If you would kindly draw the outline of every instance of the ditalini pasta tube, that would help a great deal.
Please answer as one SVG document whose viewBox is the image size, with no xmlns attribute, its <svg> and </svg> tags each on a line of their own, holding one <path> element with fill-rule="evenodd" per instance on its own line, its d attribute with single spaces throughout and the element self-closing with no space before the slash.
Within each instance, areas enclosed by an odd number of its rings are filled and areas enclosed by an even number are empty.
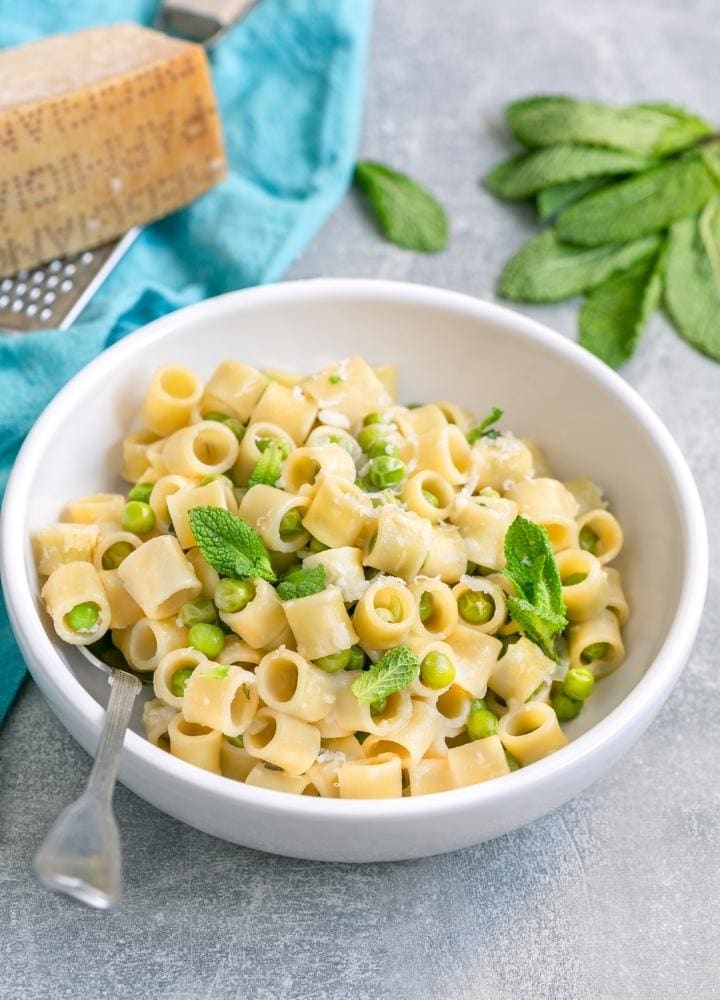
<svg viewBox="0 0 720 1000">
<path fill-rule="evenodd" d="M 427 469 L 436 472 L 453 486 L 460 485 L 467 481 L 471 465 L 471 449 L 464 434 L 454 425 L 445 424 L 444 426 L 433 429 L 419 435 L 417 464 L 419 469 Z"/>
<path fill-rule="evenodd" d="M 568 648 L 571 667 L 583 666 L 590 669 L 596 678 L 601 678 L 613 672 L 620 664 L 624 657 L 624 647 L 620 633 L 618 620 L 612 610 L 606 609 L 594 618 L 578 623 L 572 624 L 568 630 Z"/>
<path fill-rule="evenodd" d="M 330 547 L 355 546 L 368 527 L 374 520 L 374 510 L 370 498 L 358 487 L 347 480 L 324 474 L 303 521 L 304 526 L 317 540 Z"/>
<path fill-rule="evenodd" d="M 406 639 L 416 621 L 417 611 L 413 596 L 403 581 L 390 577 L 378 576 L 371 583 L 364 595 L 357 603 L 353 618 L 353 624 L 363 646 L 370 649 L 385 650 L 400 644 Z"/>
<path fill-rule="evenodd" d="M 496 438 L 482 437 L 472 447 L 473 477 L 476 481 L 476 489 L 490 488 L 497 490 L 506 490 L 509 484 L 525 480 L 532 476 L 534 471 L 532 454 L 529 448 L 519 439 L 510 434 L 503 434 Z"/>
<path fill-rule="evenodd" d="M 400 757 L 391 753 L 384 753 L 361 760 L 346 761 L 338 770 L 339 797 L 356 799 L 373 798 L 393 798 L 402 796 L 402 769 Z"/>
<path fill-rule="evenodd" d="M 403 488 L 402 497 L 408 509 L 423 518 L 433 523 L 438 523 L 446 519 L 449 515 L 455 499 L 455 492 L 451 484 L 436 472 L 426 469 L 409 476 Z"/>
<path fill-rule="evenodd" d="M 219 666 L 209 662 L 194 669 L 185 686 L 182 709 L 183 715 L 187 721 L 219 730 L 227 736 L 236 737 L 245 732 L 258 708 L 258 694 L 254 674 L 236 665 Z"/>
<path fill-rule="evenodd" d="M 482 739 L 474 740 L 449 750 L 447 760 L 454 787 L 463 787 L 483 782 L 509 773 L 509 768 L 500 738 L 496 734 Z"/>
<path fill-rule="evenodd" d="M 587 512 L 579 518 L 578 523 L 579 530 L 587 540 L 587 545 L 589 549 L 603 565 L 615 559 L 619 554 L 623 545 L 623 534 L 621 526 L 614 516 L 604 509 L 596 509 Z"/>
<path fill-rule="evenodd" d="M 458 494 L 450 518 L 457 526 L 464 541 L 467 560 L 474 562 L 483 567 L 494 569 L 502 569 L 505 564 L 504 548 L 505 536 L 508 528 L 517 515 L 517 504 L 510 500 L 493 497 L 468 497 Z"/>
<path fill-rule="evenodd" d="M 140 672 L 150 672 L 155 670 L 162 659 L 170 652 L 188 646 L 187 630 L 178 624 L 173 617 L 162 620 L 153 620 L 143 617 L 126 629 L 113 633 L 113 640 L 133 668 Z"/>
<path fill-rule="evenodd" d="M 410 511 L 405 511 L 394 505 L 390 504 L 380 509 L 376 531 L 364 560 L 364 565 L 401 577 L 407 581 L 413 581 L 426 559 L 430 547 L 431 527 L 427 521 Z"/>
<path fill-rule="evenodd" d="M 257 766 L 257 759 L 248 753 L 244 746 L 237 746 L 234 742 L 230 742 L 227 738 L 222 738 L 220 752 L 220 767 L 223 775 L 238 781 L 245 781 L 252 769 Z"/>
<path fill-rule="evenodd" d="M 458 620 L 458 610 L 457 603 L 450 588 L 439 579 L 420 577 L 408 585 L 416 604 L 417 615 L 412 627 L 412 633 L 421 637 L 439 640 L 446 639 L 456 627 Z"/>
<path fill-rule="evenodd" d="M 459 616 L 463 624 L 488 634 L 495 634 L 504 623 L 507 615 L 505 595 L 499 584 L 490 578 L 464 575 L 452 591 L 453 596 L 459 610 Z"/>
<path fill-rule="evenodd" d="M 116 569 L 111 570 L 100 570 L 99 575 L 109 603 L 111 612 L 110 629 L 125 629 L 133 625 L 143 617 L 143 611 L 126 590 Z"/>
<path fill-rule="evenodd" d="M 209 663 L 206 657 L 197 650 L 191 647 L 173 649 L 162 656 L 157 665 L 153 675 L 153 686 L 156 696 L 164 702 L 177 710 L 182 709 L 184 689 L 187 680 L 199 665 Z"/>
<path fill-rule="evenodd" d="M 162 450 L 162 458 L 168 473 L 192 477 L 204 477 L 208 475 L 224 473 L 234 465 L 238 456 L 238 441 L 232 430 L 217 420 L 200 422 L 181 429 L 168 437 Z"/>
<path fill-rule="evenodd" d="M 608 584 L 607 575 L 598 559 L 583 549 L 567 549 L 557 554 L 556 561 L 563 587 L 562 596 L 568 618 L 572 621 L 582 621 L 594 617 L 607 605 L 608 595 Z"/>
<path fill-rule="evenodd" d="M 196 480 L 185 476 L 173 475 L 167 475 L 159 478 L 154 484 L 148 501 L 155 515 L 156 527 L 161 533 L 166 533 L 169 529 L 172 522 L 168 506 L 168 498 L 178 492 L 191 489 L 196 485 Z"/>
<path fill-rule="evenodd" d="M 352 457 L 346 449 L 336 444 L 331 443 L 324 446 L 306 447 L 296 448 L 288 457 L 284 464 L 282 476 L 285 490 L 296 494 L 301 493 L 309 497 L 316 494 L 321 475 L 329 475 L 355 483 L 356 468 Z"/>
<path fill-rule="evenodd" d="M 451 525 L 432 526 L 429 550 L 426 560 L 421 568 L 423 575 L 430 577 L 436 577 L 445 583 L 454 585 L 467 570 L 468 557 L 463 539 L 458 529 Z"/>
<path fill-rule="evenodd" d="M 436 736 L 442 721 L 434 705 L 419 699 L 413 699 L 411 716 L 406 725 L 390 737 L 369 734 L 362 745 L 365 756 L 371 757 L 386 753 L 394 753 L 403 760 L 416 764 L 421 760 Z"/>
<path fill-rule="evenodd" d="M 577 511 L 577 501 L 561 482 L 551 479 L 530 479 L 520 481 L 512 485 L 506 492 L 506 496 L 517 503 L 519 514 L 543 526 L 548 533 L 553 550 L 557 552 L 577 546 L 578 540 L 578 527 L 575 519 Z"/>
<path fill-rule="evenodd" d="M 307 775 L 293 776 L 257 760 L 254 766 L 245 779 L 247 785 L 298 795 L 307 794 L 318 794 L 317 791 L 307 792 L 308 786 L 312 784 L 310 779 Z"/>
<path fill-rule="evenodd" d="M 353 424 L 359 422 L 366 413 L 382 409 L 390 403 L 391 399 L 384 385 L 364 359 L 357 355 L 326 368 L 307 379 L 302 383 L 305 393 L 316 401 L 321 410 L 329 410 L 342 414 Z"/>
<path fill-rule="evenodd" d="M 254 368 L 236 360 L 227 360 L 220 363 L 206 384 L 201 403 L 201 412 L 206 413 L 212 410 L 229 413 L 244 423 L 249 420 L 253 410 L 269 383 L 268 377 Z"/>
<path fill-rule="evenodd" d="M 255 592 L 253 599 L 241 611 L 232 613 L 220 613 L 221 620 L 254 649 L 263 650 L 276 648 L 294 641 L 287 620 L 283 606 L 274 588 L 264 580 L 258 578 L 252 581 Z"/>
<path fill-rule="evenodd" d="M 509 711 L 499 721 L 499 737 L 506 749 L 524 766 L 539 760 L 566 745 L 568 741 L 560 726 L 554 710 L 547 704 L 540 702 L 530 702 Z"/>
<path fill-rule="evenodd" d="M 176 613 L 184 603 L 197 597 L 203 588 L 195 573 L 192 566 L 183 553 L 177 539 L 168 534 L 148 540 L 123 560 L 118 568 L 118 572 L 125 587 L 133 598 L 140 606 L 148 618 L 160 620 Z"/>
<path fill-rule="evenodd" d="M 443 414 L 447 422 L 458 426 L 461 431 L 465 433 L 472 427 L 474 420 L 474 416 L 470 411 L 450 400 L 438 400 L 435 404 Z"/>
<path fill-rule="evenodd" d="M 258 445 L 259 441 L 269 439 L 279 440 L 283 443 L 288 454 L 294 449 L 294 441 L 286 431 L 275 423 L 264 421 L 249 424 L 246 430 L 239 447 L 236 461 L 232 471 L 235 481 L 243 486 L 247 484 L 257 463 L 260 459 L 262 453 Z"/>
<path fill-rule="evenodd" d="M 340 590 L 343 602 L 348 603 L 354 603 L 364 594 L 368 586 L 363 570 L 363 551 L 356 547 L 345 546 L 335 549 L 328 549 L 307 557 L 303 561 L 303 567 L 308 569 L 323 565 L 328 583 Z"/>
<path fill-rule="evenodd" d="M 99 534 L 98 526 L 94 524 L 55 523 L 45 528 L 35 531 L 32 537 L 33 552 L 38 572 L 41 576 L 48 576 L 61 565 L 80 561 L 91 562 Z"/>
<path fill-rule="evenodd" d="M 454 683 L 447 691 L 441 693 L 436 702 L 436 709 L 444 719 L 444 731 L 447 736 L 457 736 L 465 726 L 472 698 L 471 694 L 465 689 Z"/>
<path fill-rule="evenodd" d="M 244 735 L 245 748 L 252 756 L 281 768 L 289 774 L 297 776 L 307 771 L 316 760 L 320 747 L 320 735 L 317 728 L 308 723 L 280 712 L 264 707 L 255 716 Z"/>
<path fill-rule="evenodd" d="M 144 703 L 142 720 L 146 738 L 154 745 L 169 752 L 170 748 L 168 729 L 170 721 L 178 714 L 177 709 L 167 705 L 156 697 Z"/>
<path fill-rule="evenodd" d="M 474 697 L 484 697 L 490 674 L 496 668 L 503 644 L 494 637 L 481 632 L 464 624 L 458 624 L 445 641 L 452 651 L 456 671 L 455 684 L 468 692 Z"/>
<path fill-rule="evenodd" d="M 324 590 L 309 596 L 284 602 L 283 608 L 297 645 L 298 652 L 308 660 L 315 660 L 348 649 L 357 642 L 358 637 L 345 608 L 341 591 L 335 587 L 328 587 Z"/>
<path fill-rule="evenodd" d="M 620 573 L 613 568 L 606 566 L 605 570 L 608 582 L 608 593 L 607 606 L 616 616 L 620 625 L 625 625 L 629 617 L 629 606 L 623 590 L 622 581 Z"/>
<path fill-rule="evenodd" d="M 133 484 L 141 481 L 144 473 L 150 464 L 147 455 L 148 446 L 158 441 L 160 436 L 150 431 L 142 430 L 126 436 L 122 443 L 122 460 L 121 475 L 124 480 Z"/>
<path fill-rule="evenodd" d="M 247 670 L 254 672 L 256 667 L 260 663 L 263 654 L 259 650 L 255 650 L 243 641 L 235 637 L 227 636 L 224 647 L 217 657 L 217 661 L 222 664 L 236 664 L 242 666 Z"/>
<path fill-rule="evenodd" d="M 202 588 L 201 592 L 202 596 L 212 599 L 216 588 L 220 580 L 219 574 L 203 557 L 198 548 L 191 548 L 185 553 L 186 557 L 192 566 L 196 576 L 200 582 Z"/>
<path fill-rule="evenodd" d="M 251 416 L 252 423 L 273 422 L 279 426 L 298 444 L 304 442 L 313 425 L 317 411 L 317 405 L 305 395 L 300 386 L 289 388 L 274 380 L 268 386 L 256 405 Z"/>
<path fill-rule="evenodd" d="M 493 691 L 507 702 L 514 701 L 526 702 L 531 696 L 555 671 L 555 663 L 545 656 L 538 646 L 524 637 L 507 647 L 505 655 L 493 665 L 488 682 Z"/>
<path fill-rule="evenodd" d="M 397 406 L 391 411 L 394 420 L 403 435 L 407 437 L 417 436 L 431 431 L 445 428 L 448 422 L 440 407 L 433 403 L 411 408 Z"/>
<path fill-rule="evenodd" d="M 139 547 L 143 543 L 137 535 L 125 531 L 117 524 L 111 522 L 100 524 L 99 529 L 98 539 L 93 552 L 93 563 L 98 572 L 104 570 L 115 569 L 128 553 Z M 117 545 L 117 550 L 113 547 Z"/>
<path fill-rule="evenodd" d="M 198 767 L 216 774 L 221 774 L 220 761 L 220 754 L 223 735 L 220 731 L 186 721 L 180 712 L 169 721 L 168 732 L 172 755 Z"/>
<path fill-rule="evenodd" d="M 65 513 L 68 521 L 72 523 L 93 524 L 100 524 L 104 522 L 120 522 L 125 504 L 125 497 L 121 494 L 100 493 L 78 499 L 69 503 Z"/>
<path fill-rule="evenodd" d="M 175 491 L 166 497 L 166 504 L 177 539 L 183 549 L 194 548 L 196 541 L 190 527 L 188 513 L 193 507 L 204 506 L 215 507 L 235 512 L 236 506 L 234 498 L 222 480 L 216 479 L 203 486 L 198 486 Z"/>
<path fill-rule="evenodd" d="M 158 369 L 153 376 L 141 409 L 141 418 L 154 433 L 163 436 L 169 435 L 183 426 L 188 421 L 192 409 L 200 400 L 203 391 L 201 382 L 191 370 L 177 365 L 167 365 Z"/>
<path fill-rule="evenodd" d="M 111 612 L 109 603 L 99 575 L 90 562 L 77 561 L 59 565 L 50 575 L 42 589 L 41 596 L 58 636 L 65 642 L 76 645 L 89 645 L 103 636 L 110 626 Z"/>
<path fill-rule="evenodd" d="M 406 765 L 408 776 L 410 794 L 414 796 L 446 791 L 455 787 L 453 778 L 448 759 L 444 758 L 425 758 L 414 764 L 410 763 Z"/>
<path fill-rule="evenodd" d="M 239 510 L 240 516 L 258 532 L 266 545 L 272 551 L 285 553 L 297 551 L 305 546 L 309 540 L 309 533 L 301 526 L 287 535 L 282 531 L 283 520 L 290 511 L 296 511 L 300 518 L 306 513 L 309 502 L 306 497 L 293 495 L 272 486 L 260 484 L 250 488 L 242 499 Z"/>
<path fill-rule="evenodd" d="M 281 648 L 264 655 L 258 666 L 255 674 L 259 696 L 268 707 L 308 722 L 317 722 L 328 714 L 335 701 L 337 684 L 332 676 L 309 662 L 297 652 Z"/>
<path fill-rule="evenodd" d="M 412 713 L 411 697 L 407 689 L 390 695 L 382 711 L 373 714 L 370 705 L 358 701 L 351 689 L 353 681 L 360 675 L 360 671 L 344 671 L 335 675 L 336 686 L 335 701 L 328 715 L 317 724 L 323 739 L 342 737 L 362 732 L 378 735 L 389 735 L 403 728 L 408 722 Z"/>
</svg>

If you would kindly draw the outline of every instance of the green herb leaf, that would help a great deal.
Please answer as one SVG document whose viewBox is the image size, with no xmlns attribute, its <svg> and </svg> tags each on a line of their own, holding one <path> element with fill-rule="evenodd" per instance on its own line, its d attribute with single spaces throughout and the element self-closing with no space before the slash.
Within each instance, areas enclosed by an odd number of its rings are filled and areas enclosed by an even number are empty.
<svg viewBox="0 0 720 1000">
<path fill-rule="evenodd" d="M 387 697 L 394 693 L 403 690 L 419 676 L 420 668 L 419 658 L 406 646 L 398 646 L 386 652 L 379 662 L 375 664 L 367 671 L 360 674 L 352 684 L 351 689 L 360 704 L 368 704 Z"/>
<path fill-rule="evenodd" d="M 548 302 L 563 299 L 580 293 L 601 283 L 612 274 L 656 253 L 660 242 L 659 237 L 653 236 L 625 244 L 616 243 L 598 247 L 577 247 L 561 242 L 553 230 L 547 229 L 529 241 L 506 265 L 499 282 L 499 291 L 505 298 L 517 301 Z"/>
<path fill-rule="evenodd" d="M 713 176 L 700 154 L 693 152 L 676 161 L 670 161 L 634 177 L 608 186 L 583 198 L 562 212 L 556 222 L 556 230 L 561 240 L 584 245 L 594 246 L 614 242 L 626 242 L 664 229 L 679 219 L 697 213 L 719 191 L 720 182 Z"/>
<path fill-rule="evenodd" d="M 599 177 L 553 185 L 538 193 L 536 200 L 536 206 L 539 218 L 544 221 L 554 218 L 558 213 L 581 198 L 605 185 L 609 179 L 605 177 Z"/>
<path fill-rule="evenodd" d="M 280 598 L 285 601 L 310 596 L 325 589 L 327 585 L 325 566 L 319 565 L 309 568 L 299 568 L 290 572 L 278 585 L 277 592 Z"/>
<path fill-rule="evenodd" d="M 204 677 L 217 680 L 225 680 L 229 674 L 230 667 L 223 665 L 200 670 L 198 675 Z"/>
<path fill-rule="evenodd" d="M 635 154 L 587 146 L 561 144 L 516 157 L 499 164 L 486 177 L 485 184 L 494 194 L 507 199 L 522 199 L 535 195 L 538 191 L 553 185 L 612 174 L 632 173 L 644 170 L 653 164 L 652 160 Z"/>
<path fill-rule="evenodd" d="M 580 343 L 612 367 L 618 367 L 631 357 L 647 322 L 659 303 L 662 287 L 662 282 L 657 258 L 638 262 L 626 271 L 613 275 L 589 294 L 580 312 Z"/>
<path fill-rule="evenodd" d="M 697 349 L 716 360 L 720 360 L 720 270 L 717 265 L 720 258 L 720 199 L 713 199 L 699 218 L 687 219 L 675 224 L 670 231 L 665 269 L 665 299 L 668 310 L 681 335 Z"/>
<path fill-rule="evenodd" d="M 248 483 L 249 487 L 261 484 L 274 486 L 280 476 L 284 453 L 282 442 L 273 439 L 262 453 L 252 472 Z"/>
<path fill-rule="evenodd" d="M 514 137 L 528 147 L 544 147 L 562 143 L 577 143 L 607 147 L 643 155 L 667 155 L 692 146 L 700 139 L 712 134 L 712 125 L 682 109 L 665 104 L 642 104 L 618 107 L 596 102 L 556 96 L 538 96 L 514 102 L 506 108 L 506 121 Z"/>
<path fill-rule="evenodd" d="M 558 657 L 553 640 L 567 625 L 560 577 L 547 533 L 543 527 L 519 515 L 508 529 L 505 539 L 506 576 L 518 592 L 518 596 L 507 598 L 508 608 L 529 639 L 539 645 L 547 656 L 557 661 Z"/>
<path fill-rule="evenodd" d="M 261 578 L 272 582 L 275 578 L 271 565 L 268 552 L 262 540 L 255 530 L 239 517 L 222 508 L 206 506 L 190 508 L 188 515 L 191 531 L 203 557 L 223 576 L 238 578 Z"/>
<path fill-rule="evenodd" d="M 469 444 L 473 444 L 482 437 L 498 436 L 498 432 L 489 429 L 502 418 L 504 411 L 494 405 L 486 418 L 478 425 L 469 430 L 466 436 Z"/>
<path fill-rule="evenodd" d="M 404 248 L 424 252 L 436 252 L 445 248 L 448 241 L 448 223 L 444 210 L 431 195 L 412 179 L 380 163 L 368 161 L 357 162 L 355 173 L 355 183 L 366 193 L 373 208 L 380 228 L 390 241 Z"/>
</svg>

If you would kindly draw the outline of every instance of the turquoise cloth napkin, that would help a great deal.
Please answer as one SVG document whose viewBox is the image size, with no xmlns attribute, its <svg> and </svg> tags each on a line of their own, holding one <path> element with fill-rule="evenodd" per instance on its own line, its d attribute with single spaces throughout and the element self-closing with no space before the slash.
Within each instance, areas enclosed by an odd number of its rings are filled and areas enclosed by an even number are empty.
<svg viewBox="0 0 720 1000">
<path fill-rule="evenodd" d="M 370 0 L 264 0 L 224 37 L 212 56 L 213 77 L 221 111 L 229 164 L 229 178 L 188 208 L 145 230 L 70 332 L 53 331 L 13 338 L 0 337 L 0 490 L 4 486 L 16 452 L 37 415 L 67 380 L 94 356 L 132 330 L 176 308 L 229 290 L 277 280 L 322 224 L 344 194 L 351 176 L 361 114 L 364 65 L 370 18 Z M 22 5 L 19 19 L 17 0 L 0 0 L 0 46 L 10 46 L 41 36 L 102 23 L 133 20 L 151 25 L 158 5 L 150 0 L 46 0 Z M 0 599 L 0 720 L 4 716 L 26 672 Z"/>
</svg>

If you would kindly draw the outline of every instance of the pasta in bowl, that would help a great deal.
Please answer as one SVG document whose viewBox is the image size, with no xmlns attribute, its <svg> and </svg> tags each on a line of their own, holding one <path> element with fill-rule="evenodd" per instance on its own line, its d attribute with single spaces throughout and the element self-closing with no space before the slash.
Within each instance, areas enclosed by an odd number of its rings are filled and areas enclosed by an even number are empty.
<svg viewBox="0 0 720 1000">
<path fill-rule="evenodd" d="M 352 356 L 308 375 L 262 370 L 237 360 L 222 360 L 205 383 L 185 365 L 165 364 L 153 374 L 139 413 L 140 424 L 122 440 L 122 478 L 130 485 L 126 493 L 97 493 L 71 501 L 60 521 L 34 532 L 33 543 L 43 602 L 59 638 L 151 678 L 155 697 L 144 705 L 143 726 L 148 740 L 189 764 L 252 786 L 300 795 L 355 799 L 421 796 L 486 782 L 537 762 L 568 743 L 563 726 L 579 716 L 597 681 L 619 668 L 625 656 L 621 630 L 630 615 L 619 572 L 610 564 L 622 551 L 623 533 L 596 483 L 584 477 L 561 481 L 553 473 L 537 441 L 517 437 L 504 426 L 502 410 L 493 406 L 483 420 L 451 400 L 402 405 L 396 399 L 397 370 Z"/>
</svg>

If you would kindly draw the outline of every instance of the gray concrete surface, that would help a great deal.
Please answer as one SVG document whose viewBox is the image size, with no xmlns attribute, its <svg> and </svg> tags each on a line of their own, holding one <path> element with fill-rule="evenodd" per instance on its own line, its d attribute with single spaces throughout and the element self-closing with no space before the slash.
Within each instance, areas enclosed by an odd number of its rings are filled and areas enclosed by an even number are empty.
<svg viewBox="0 0 720 1000">
<path fill-rule="evenodd" d="M 426 861 L 380 866 L 326 866 L 271 857 L 230 846 L 180 825 L 121 788 L 115 800 L 125 848 L 126 896 L 121 912 L 102 916 L 40 891 L 27 871 L 32 852 L 58 810 L 81 791 L 89 760 L 56 721 L 33 686 L 27 684 L 0 738 L 0 994 L 1 1000 L 173 1000 L 243 998 L 251 1000 L 511 1000 L 710 1000 L 720 996 L 717 930 L 720 885 L 717 650 L 720 646 L 717 441 L 720 368 L 692 351 L 657 317 L 625 375 L 667 423 L 690 461 L 703 494 L 711 530 L 712 582 L 701 634 L 687 670 L 665 709 L 632 753 L 589 792 L 533 826 L 485 846 Z M 478 187 L 477 178 L 507 147 L 498 122 L 506 100 L 533 92 L 564 91 L 621 100 L 668 99 L 684 103 L 720 121 L 717 10 L 711 0 L 497 2 L 384 0 L 377 5 L 362 150 L 416 174 L 441 196 L 453 219 L 453 247 L 437 258 L 409 255 L 380 241 L 351 197 L 294 267 L 290 276 L 339 275 L 380 276 L 442 285 L 488 297 L 502 261 L 529 233 L 527 212 L 498 205 Z M 577 326 L 575 305 L 527 310 L 572 337 Z"/>
</svg>

